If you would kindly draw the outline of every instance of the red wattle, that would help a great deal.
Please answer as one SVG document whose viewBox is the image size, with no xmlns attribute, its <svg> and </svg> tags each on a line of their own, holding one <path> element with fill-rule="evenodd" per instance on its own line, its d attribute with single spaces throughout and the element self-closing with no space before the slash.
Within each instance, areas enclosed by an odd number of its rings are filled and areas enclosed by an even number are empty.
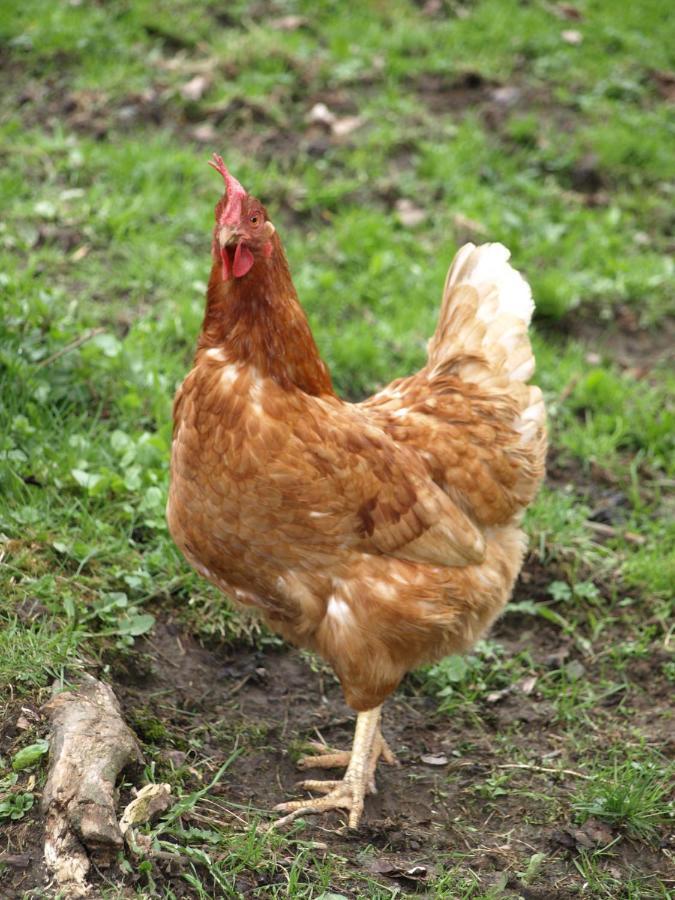
<svg viewBox="0 0 675 900">
<path fill-rule="evenodd" d="M 250 249 L 244 243 L 240 242 L 236 248 L 234 259 L 233 270 L 235 277 L 242 277 L 247 274 L 254 264 L 254 257 Z"/>
</svg>

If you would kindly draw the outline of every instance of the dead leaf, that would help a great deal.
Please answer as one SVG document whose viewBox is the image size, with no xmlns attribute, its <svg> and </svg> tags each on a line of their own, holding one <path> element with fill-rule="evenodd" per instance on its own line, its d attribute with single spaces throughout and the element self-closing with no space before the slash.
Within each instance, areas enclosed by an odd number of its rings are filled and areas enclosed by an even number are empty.
<svg viewBox="0 0 675 900">
<path fill-rule="evenodd" d="M 82 245 L 73 252 L 70 257 L 73 262 L 77 262 L 85 258 L 88 254 L 90 250 L 90 246 L 85 244 L 86 245 Z"/>
<path fill-rule="evenodd" d="M 509 687 L 503 689 L 490 692 L 487 694 L 486 699 L 487 702 L 492 704 L 496 703 L 500 701 L 510 693 L 511 688 Z"/>
<path fill-rule="evenodd" d="M 409 867 L 404 863 L 399 863 L 392 860 L 381 859 L 368 862 L 366 867 L 372 874 L 385 875 L 391 878 L 408 880 L 417 882 L 426 880 L 429 874 L 428 867 L 420 865 L 414 865 Z"/>
<path fill-rule="evenodd" d="M 553 844 L 570 850 L 591 850 L 600 847 L 605 847 L 613 841 L 613 833 L 607 825 L 594 818 L 590 818 L 580 827 L 568 825 L 551 833 L 551 840 Z"/>
<path fill-rule="evenodd" d="M 317 102 L 309 112 L 306 118 L 310 124 L 323 126 L 335 136 L 339 138 L 347 136 L 362 126 L 366 120 L 363 117 L 355 115 L 351 116 L 339 117 L 323 102 Z"/>
<path fill-rule="evenodd" d="M 335 114 L 329 109 L 325 103 L 319 102 L 314 105 L 307 116 L 307 121 L 314 124 L 324 125 L 331 128 L 336 120 Z"/>
<path fill-rule="evenodd" d="M 201 73 L 193 77 L 180 88 L 181 95 L 184 100 L 194 102 L 200 101 L 211 85 L 211 80 Z"/>
<path fill-rule="evenodd" d="M 129 803 L 125 809 L 119 823 L 120 831 L 124 835 L 131 825 L 145 824 L 168 809 L 172 805 L 171 788 L 170 784 L 148 784 L 139 791 L 136 798 Z"/>
<path fill-rule="evenodd" d="M 161 57 L 154 61 L 154 65 L 158 68 L 167 71 L 173 71 L 188 75 L 194 75 L 202 72 L 207 73 L 215 71 L 221 64 L 221 60 L 216 57 L 211 57 L 199 59 L 195 59 L 191 57 L 187 57 L 184 51 L 180 51 L 172 57 L 165 58 Z"/>
<path fill-rule="evenodd" d="M 575 30 L 566 30 L 561 32 L 561 36 L 562 40 L 571 45 L 578 45 L 582 43 L 583 39 L 583 35 L 579 31 Z"/>
<path fill-rule="evenodd" d="M 369 861 L 366 865 L 366 867 L 372 874 L 383 874 L 387 875 L 398 870 L 398 866 L 394 862 L 382 859 Z"/>
<path fill-rule="evenodd" d="M 453 223 L 456 227 L 478 235 L 484 234 L 488 231 L 483 224 L 460 213 L 455 213 L 453 216 Z"/>
<path fill-rule="evenodd" d="M 269 24 L 273 30 L 288 32 L 294 31 L 309 24 L 309 21 L 306 17 L 298 15 L 287 15 L 271 20 Z"/>
<path fill-rule="evenodd" d="M 512 85 L 505 85 L 496 88 L 491 91 L 491 97 L 494 102 L 501 106 L 508 107 L 515 105 L 522 97 L 522 92 L 520 88 Z"/>
<path fill-rule="evenodd" d="M 435 755 L 425 755 L 421 756 L 421 761 L 427 765 L 436 766 L 445 766 L 448 762 L 448 757 L 442 754 Z"/>
<path fill-rule="evenodd" d="M 579 21 L 583 19 L 583 13 L 576 7 L 570 4 L 561 3 L 553 7 L 553 12 L 560 18 L 575 21 Z"/>
<path fill-rule="evenodd" d="M 416 865 L 408 869 L 403 873 L 406 878 L 418 880 L 427 878 L 428 871 L 426 867 L 420 865 Z"/>
<path fill-rule="evenodd" d="M 441 0 L 427 0 L 422 9 L 422 14 L 432 17 L 442 12 L 443 6 Z"/>
<path fill-rule="evenodd" d="M 537 676 L 528 676 L 523 679 L 519 682 L 518 686 L 521 691 L 528 696 L 532 693 L 536 685 L 537 681 Z"/>
<path fill-rule="evenodd" d="M 217 138 L 217 133 L 215 128 L 212 123 L 207 121 L 195 126 L 190 132 L 193 138 L 200 143 L 211 144 L 215 142 Z"/>
<path fill-rule="evenodd" d="M 422 222 L 426 217 L 426 212 L 415 204 L 410 200 L 406 198 L 402 198 L 397 201 L 395 206 L 399 221 L 406 227 L 414 227 Z"/>
<path fill-rule="evenodd" d="M 583 833 L 589 840 L 593 841 L 593 846 L 605 846 L 612 842 L 614 836 L 609 826 L 595 818 L 591 817 L 584 824 L 581 829 Z"/>
<path fill-rule="evenodd" d="M 337 137 L 345 137 L 361 127 L 365 121 L 363 117 L 359 116 L 347 116 L 347 117 L 336 119 L 333 123 L 332 128 L 333 134 Z"/>
<path fill-rule="evenodd" d="M 658 92 L 663 99 L 671 103 L 675 102 L 675 72 L 664 70 L 656 70 L 651 73 L 651 77 L 655 84 Z"/>
</svg>

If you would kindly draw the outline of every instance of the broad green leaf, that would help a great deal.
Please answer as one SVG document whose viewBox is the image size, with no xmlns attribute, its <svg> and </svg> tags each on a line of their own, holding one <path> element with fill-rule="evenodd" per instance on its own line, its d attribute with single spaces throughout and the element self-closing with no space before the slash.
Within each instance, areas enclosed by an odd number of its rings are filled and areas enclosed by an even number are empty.
<svg viewBox="0 0 675 900">
<path fill-rule="evenodd" d="M 49 746 L 49 741 L 42 739 L 18 751 L 13 758 L 12 765 L 13 770 L 17 772 L 34 765 L 48 752 Z"/>
<path fill-rule="evenodd" d="M 120 621 L 116 631 L 121 635 L 138 636 L 146 633 L 151 630 L 155 622 L 155 617 L 151 614 L 139 614 Z"/>
</svg>

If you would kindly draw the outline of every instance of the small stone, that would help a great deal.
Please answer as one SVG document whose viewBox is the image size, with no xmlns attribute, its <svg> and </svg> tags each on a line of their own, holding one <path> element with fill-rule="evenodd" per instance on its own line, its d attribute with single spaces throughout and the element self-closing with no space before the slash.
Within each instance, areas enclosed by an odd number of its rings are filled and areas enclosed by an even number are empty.
<svg viewBox="0 0 675 900">
<path fill-rule="evenodd" d="M 585 674 L 586 670 L 583 664 L 577 660 L 572 660 L 565 665 L 565 671 L 568 677 L 572 680 L 578 680 Z"/>
<path fill-rule="evenodd" d="M 180 768 L 185 762 L 187 755 L 187 753 L 183 751 L 175 749 L 167 749 L 162 751 L 160 755 L 163 761 L 165 761 L 175 768 Z"/>
</svg>

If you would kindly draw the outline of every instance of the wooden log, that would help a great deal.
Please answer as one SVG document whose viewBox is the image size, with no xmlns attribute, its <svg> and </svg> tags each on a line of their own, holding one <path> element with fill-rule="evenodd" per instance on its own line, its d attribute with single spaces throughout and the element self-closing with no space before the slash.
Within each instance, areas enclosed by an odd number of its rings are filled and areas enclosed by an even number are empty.
<svg viewBox="0 0 675 900">
<path fill-rule="evenodd" d="M 50 766 L 42 801 L 45 817 L 45 860 L 61 890 L 69 897 L 85 896 L 89 891 L 86 878 L 92 860 L 100 867 L 108 866 L 123 847 L 123 838 L 116 817 L 117 795 L 116 780 L 126 767 L 142 765 L 143 759 L 138 741 L 123 719 L 117 699 L 109 686 L 85 674 L 76 690 L 58 693 L 44 707 L 51 721 Z"/>
</svg>

